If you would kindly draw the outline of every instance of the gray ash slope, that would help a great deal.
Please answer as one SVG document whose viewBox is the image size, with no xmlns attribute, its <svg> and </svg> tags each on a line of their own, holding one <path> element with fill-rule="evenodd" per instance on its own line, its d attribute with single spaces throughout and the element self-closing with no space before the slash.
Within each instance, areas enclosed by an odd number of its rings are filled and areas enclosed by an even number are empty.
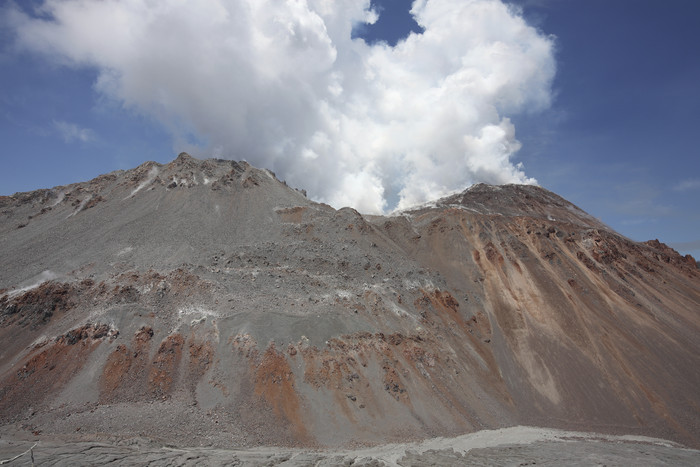
<svg viewBox="0 0 700 467">
<path fill-rule="evenodd" d="M 695 263 L 657 241 L 637 243 L 624 238 L 572 204 L 540 187 L 477 185 L 460 194 L 394 216 L 363 216 L 349 208 L 337 210 L 311 201 L 264 170 L 240 162 L 194 159 L 184 153 L 169 164 L 146 163 L 136 169 L 111 173 L 88 182 L 0 198 L 0 421 L 3 426 L 72 441 L 144 435 L 175 444 L 339 446 L 457 435 L 487 428 L 526 425 L 615 433 L 646 434 L 700 447 L 700 275 Z"/>
</svg>

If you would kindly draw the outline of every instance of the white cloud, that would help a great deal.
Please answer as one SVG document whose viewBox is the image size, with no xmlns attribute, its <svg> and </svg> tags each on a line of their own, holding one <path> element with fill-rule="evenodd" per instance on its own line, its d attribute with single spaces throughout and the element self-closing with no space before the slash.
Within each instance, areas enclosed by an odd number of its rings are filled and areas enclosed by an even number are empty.
<svg viewBox="0 0 700 467">
<path fill-rule="evenodd" d="M 673 191 L 687 191 L 700 189 L 700 179 L 689 179 L 687 180 L 683 180 L 673 187 Z"/>
<path fill-rule="evenodd" d="M 60 120 L 52 122 L 54 127 L 62 137 L 67 144 L 76 141 L 84 143 L 92 141 L 95 139 L 95 132 L 88 128 L 84 128 L 74 123 L 73 123 Z"/>
<path fill-rule="evenodd" d="M 369 0 L 178 0 L 153 2 L 144 0 L 46 0 L 36 18 L 11 9 L 8 18 L 22 47 L 75 67 L 95 67 L 99 72 L 96 90 L 138 112 L 155 117 L 169 128 L 177 144 L 185 144 L 190 134 L 210 145 L 194 152 L 202 157 L 215 153 L 271 169 L 295 186 L 306 188 L 311 196 L 339 207 L 345 203 L 367 213 L 387 209 L 387 198 L 404 208 L 463 188 L 476 181 L 534 183 L 512 159 L 519 146 L 508 116 L 549 107 L 554 66 L 552 38 L 542 36 L 511 8 L 497 0 L 416 0 L 412 12 L 425 33 L 413 34 L 393 48 L 351 39 L 353 24 L 376 20 L 377 12 L 369 11 Z"/>
</svg>

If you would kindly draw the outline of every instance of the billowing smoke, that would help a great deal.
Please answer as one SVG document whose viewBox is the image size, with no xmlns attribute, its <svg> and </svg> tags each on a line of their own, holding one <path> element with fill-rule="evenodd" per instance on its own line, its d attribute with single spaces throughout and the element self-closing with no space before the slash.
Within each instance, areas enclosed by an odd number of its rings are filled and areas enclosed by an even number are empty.
<svg viewBox="0 0 700 467">
<path fill-rule="evenodd" d="M 186 149 L 197 155 L 244 159 L 259 167 L 270 168 L 294 186 L 306 188 L 310 196 L 338 207 L 349 205 L 369 214 L 423 202 L 481 181 L 493 183 L 535 183 L 512 158 L 520 146 L 508 116 L 548 107 L 555 68 L 552 40 L 528 25 L 516 10 L 498 0 L 415 0 L 411 12 L 425 32 L 411 35 L 393 47 L 351 38 L 354 25 L 375 21 L 378 13 L 370 10 L 369 0 L 76 0 L 46 0 L 36 15 L 28 15 L 15 8 L 5 12 L 21 46 L 74 67 L 94 67 L 100 72 L 95 89 L 136 112 L 156 118 L 172 132 L 177 150 Z"/>
</svg>

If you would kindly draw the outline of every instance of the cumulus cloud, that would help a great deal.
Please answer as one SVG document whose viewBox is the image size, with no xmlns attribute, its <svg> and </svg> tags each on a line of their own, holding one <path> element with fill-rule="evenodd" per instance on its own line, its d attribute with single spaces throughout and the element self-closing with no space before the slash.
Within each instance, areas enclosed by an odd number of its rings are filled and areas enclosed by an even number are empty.
<svg viewBox="0 0 700 467">
<path fill-rule="evenodd" d="M 411 35 L 393 47 L 380 43 L 371 45 L 351 37 L 355 25 L 376 21 L 379 12 L 371 10 L 369 0 L 179 0 L 153 2 L 144 0 L 45 0 L 35 15 L 14 8 L 7 14 L 20 46 L 74 67 L 92 67 L 98 70 L 97 91 L 139 113 L 156 118 L 172 132 L 178 150 L 195 140 L 200 157 L 213 154 L 239 159 L 273 170 L 292 185 L 306 188 L 312 197 L 339 207 L 347 205 L 372 213 L 424 202 L 479 181 L 494 183 L 535 183 L 512 158 L 520 146 L 509 116 L 549 107 L 554 72 L 553 41 L 528 25 L 515 9 L 497 0 L 415 0 L 411 12 L 425 32 Z"/>
<path fill-rule="evenodd" d="M 62 120 L 53 121 L 53 126 L 62 137 L 66 143 L 71 143 L 76 141 L 84 143 L 91 141 L 95 139 L 95 135 L 94 131 L 88 128 L 84 128 L 74 123 L 67 122 Z"/>
</svg>

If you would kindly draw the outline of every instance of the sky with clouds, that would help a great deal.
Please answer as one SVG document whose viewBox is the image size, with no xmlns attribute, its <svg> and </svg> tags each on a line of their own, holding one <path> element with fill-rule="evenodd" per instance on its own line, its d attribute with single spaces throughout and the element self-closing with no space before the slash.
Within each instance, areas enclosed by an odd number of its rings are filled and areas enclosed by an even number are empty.
<svg viewBox="0 0 700 467">
<path fill-rule="evenodd" d="M 242 159 L 272 170 L 291 185 L 306 189 L 312 198 L 340 207 L 350 205 L 365 213 L 385 212 L 428 201 L 476 183 L 537 183 L 567 198 L 633 240 L 659 239 L 700 257 L 700 156 L 696 142 L 700 119 L 700 2 L 693 0 L 509 0 L 211 0 L 203 3 L 195 0 L 32 0 L 5 2 L 0 8 L 0 132 L 3 143 L 0 195 L 81 181 L 112 170 L 131 168 L 147 160 L 167 162 L 184 150 L 198 157 Z"/>
</svg>

